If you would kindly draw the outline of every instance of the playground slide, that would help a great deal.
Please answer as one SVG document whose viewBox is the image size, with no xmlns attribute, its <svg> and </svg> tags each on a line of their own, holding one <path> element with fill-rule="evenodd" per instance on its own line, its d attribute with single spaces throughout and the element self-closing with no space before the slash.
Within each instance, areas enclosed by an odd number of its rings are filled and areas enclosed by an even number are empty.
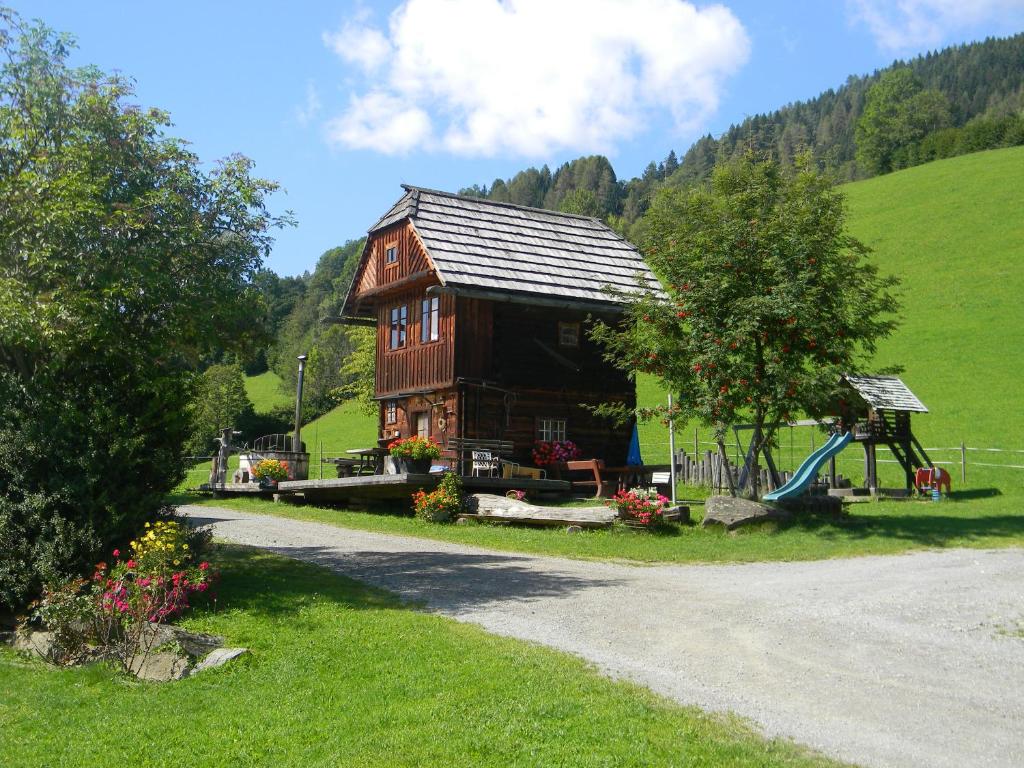
<svg viewBox="0 0 1024 768">
<path fill-rule="evenodd" d="M 825 461 L 842 451 L 852 439 L 851 433 L 833 434 L 827 442 L 815 451 L 804 461 L 791 479 L 781 487 L 763 497 L 764 501 L 775 501 L 795 498 L 803 494 L 816 476 L 818 471 Z"/>
</svg>

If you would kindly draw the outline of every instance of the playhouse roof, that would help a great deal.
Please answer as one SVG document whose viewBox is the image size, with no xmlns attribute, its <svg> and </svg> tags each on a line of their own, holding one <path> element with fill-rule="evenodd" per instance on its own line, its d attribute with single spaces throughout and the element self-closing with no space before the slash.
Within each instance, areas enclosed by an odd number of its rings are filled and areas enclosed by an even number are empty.
<svg viewBox="0 0 1024 768">
<path fill-rule="evenodd" d="M 843 376 L 844 380 L 850 384 L 867 403 L 871 408 L 897 411 L 928 413 L 928 409 L 897 376 L 854 376 L 849 374 Z"/>
<path fill-rule="evenodd" d="M 638 273 L 658 292 L 661 286 L 635 247 L 596 218 L 508 204 L 405 185 L 405 195 L 369 230 L 371 234 L 408 218 L 429 256 L 442 285 L 479 291 L 534 295 L 567 300 L 615 304 L 620 302 L 604 290 L 608 286 L 624 292 L 636 292 Z"/>
</svg>

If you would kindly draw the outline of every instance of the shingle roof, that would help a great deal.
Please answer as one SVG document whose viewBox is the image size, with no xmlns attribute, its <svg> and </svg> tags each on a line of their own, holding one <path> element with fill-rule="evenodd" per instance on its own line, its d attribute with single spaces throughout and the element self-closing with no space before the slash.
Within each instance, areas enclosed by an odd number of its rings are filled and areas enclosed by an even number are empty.
<svg viewBox="0 0 1024 768">
<path fill-rule="evenodd" d="M 618 301 L 604 290 L 606 285 L 627 292 L 637 292 L 636 274 L 640 274 L 658 291 L 661 287 L 635 248 L 596 218 L 513 205 L 403 185 L 407 193 L 370 229 L 371 234 L 408 216 L 445 286 L 539 295 L 574 300 L 614 303 Z"/>
<path fill-rule="evenodd" d="M 843 379 L 850 384 L 872 408 L 899 411 L 905 411 L 927 413 L 928 409 L 923 404 L 897 376 L 862 376 L 844 375 Z"/>
</svg>

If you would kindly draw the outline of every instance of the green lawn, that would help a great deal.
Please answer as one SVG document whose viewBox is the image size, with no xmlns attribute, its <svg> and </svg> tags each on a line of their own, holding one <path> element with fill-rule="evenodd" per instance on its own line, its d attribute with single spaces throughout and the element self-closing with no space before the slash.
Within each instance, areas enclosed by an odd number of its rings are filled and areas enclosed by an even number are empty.
<svg viewBox="0 0 1024 768">
<path fill-rule="evenodd" d="M 923 548 L 1024 546 L 1024 513 L 1018 499 L 1002 495 L 980 500 L 963 491 L 952 500 L 935 503 L 928 501 L 879 502 L 851 505 L 851 514 L 841 522 L 809 517 L 781 527 L 772 525 L 728 535 L 718 527 L 673 526 L 663 535 L 617 528 L 566 534 L 563 529 L 483 525 L 438 525 L 418 521 L 399 507 L 389 514 L 295 505 L 251 498 L 213 499 L 179 494 L 173 498 L 175 503 L 198 503 L 377 532 L 428 538 L 502 550 L 589 559 L 624 560 L 647 563 L 749 562 L 771 560 L 808 560 L 876 554 L 893 554 Z M 700 518 L 702 507 L 694 506 L 695 517 Z"/>
<path fill-rule="evenodd" d="M 0 649 L 0 726 L 4 767 L 129 765 L 280 766 L 660 766 L 723 767 L 822 766 L 835 764 L 788 742 L 763 740 L 736 718 L 715 716 L 671 703 L 635 685 L 607 680 L 577 658 L 519 641 L 493 636 L 475 627 L 408 609 L 391 596 L 313 566 L 232 546 L 221 553 L 224 574 L 217 611 L 199 610 L 186 624 L 192 629 L 223 634 L 230 644 L 250 647 L 252 655 L 192 679 L 162 685 L 131 682 L 104 668 L 55 671 Z"/>
<path fill-rule="evenodd" d="M 279 406 L 286 406 L 292 403 L 294 395 L 286 391 L 279 376 L 270 370 L 255 376 L 246 376 L 245 381 L 246 392 L 257 413 L 267 413 Z"/>
</svg>

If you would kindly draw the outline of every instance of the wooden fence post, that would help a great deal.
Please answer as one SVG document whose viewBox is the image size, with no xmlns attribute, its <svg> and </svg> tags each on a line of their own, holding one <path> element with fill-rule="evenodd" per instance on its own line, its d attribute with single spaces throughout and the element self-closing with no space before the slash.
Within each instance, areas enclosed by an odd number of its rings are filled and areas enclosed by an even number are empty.
<svg viewBox="0 0 1024 768">
<path fill-rule="evenodd" d="M 966 483 L 966 450 L 965 443 L 961 441 L 960 449 L 961 457 L 961 483 L 964 484 Z"/>
</svg>

